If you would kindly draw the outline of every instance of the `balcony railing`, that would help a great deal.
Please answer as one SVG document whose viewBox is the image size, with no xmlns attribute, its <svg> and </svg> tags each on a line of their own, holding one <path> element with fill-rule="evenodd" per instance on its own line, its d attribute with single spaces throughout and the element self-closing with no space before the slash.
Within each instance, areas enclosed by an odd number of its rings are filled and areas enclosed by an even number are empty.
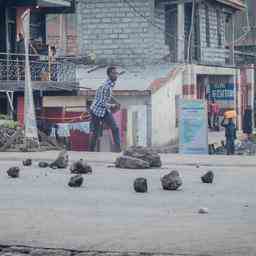
<svg viewBox="0 0 256 256">
<path fill-rule="evenodd" d="M 29 59 L 31 76 L 31 81 L 45 81 L 68 82 L 76 82 L 76 65 L 67 59 L 63 58 L 56 58 L 54 59 L 44 55 L 29 55 Z M 0 81 L 10 81 L 25 80 L 25 55 L 21 54 L 12 54 L 0 53 Z"/>
</svg>

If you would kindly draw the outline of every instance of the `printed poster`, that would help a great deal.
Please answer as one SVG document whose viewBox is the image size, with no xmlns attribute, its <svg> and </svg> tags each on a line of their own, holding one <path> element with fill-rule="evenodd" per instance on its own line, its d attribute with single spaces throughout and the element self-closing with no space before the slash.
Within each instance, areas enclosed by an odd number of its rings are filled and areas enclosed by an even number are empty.
<svg viewBox="0 0 256 256">
<path fill-rule="evenodd" d="M 181 99 L 179 106 L 179 152 L 182 154 L 208 154 L 208 133 L 207 112 L 207 103 L 203 100 L 193 100 Z"/>
</svg>

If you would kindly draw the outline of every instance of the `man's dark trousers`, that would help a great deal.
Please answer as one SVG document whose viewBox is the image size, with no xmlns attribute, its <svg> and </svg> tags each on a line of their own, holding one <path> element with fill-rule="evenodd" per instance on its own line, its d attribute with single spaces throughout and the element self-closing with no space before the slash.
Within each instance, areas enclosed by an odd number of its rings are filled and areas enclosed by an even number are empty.
<svg viewBox="0 0 256 256">
<path fill-rule="evenodd" d="M 95 147 L 98 139 L 100 136 L 102 132 L 103 127 L 103 123 L 107 124 L 107 126 L 111 129 L 115 145 L 115 151 L 120 152 L 121 150 L 121 145 L 120 140 L 119 129 L 115 121 L 111 112 L 107 111 L 106 110 L 106 114 L 102 118 L 95 115 L 91 112 L 91 122 L 92 132 L 92 136 L 90 144 L 90 151 L 95 151 Z"/>
<path fill-rule="evenodd" d="M 233 155 L 235 151 L 235 142 L 234 144 L 235 139 L 233 138 L 232 138 L 227 137 L 226 140 L 226 145 L 227 155 Z"/>
</svg>

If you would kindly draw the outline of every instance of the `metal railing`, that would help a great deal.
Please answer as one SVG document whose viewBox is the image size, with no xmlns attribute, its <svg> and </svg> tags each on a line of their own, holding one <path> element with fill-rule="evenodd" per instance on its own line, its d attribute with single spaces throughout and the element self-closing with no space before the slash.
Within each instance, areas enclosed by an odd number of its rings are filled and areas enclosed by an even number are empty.
<svg viewBox="0 0 256 256">
<path fill-rule="evenodd" d="M 67 59 L 63 58 L 59 58 L 51 59 L 46 55 L 29 55 L 29 59 L 31 76 L 31 81 L 45 81 L 68 82 L 76 82 L 76 65 Z M 25 80 L 25 54 L 14 54 L 0 53 L 0 81 L 10 81 Z"/>
</svg>

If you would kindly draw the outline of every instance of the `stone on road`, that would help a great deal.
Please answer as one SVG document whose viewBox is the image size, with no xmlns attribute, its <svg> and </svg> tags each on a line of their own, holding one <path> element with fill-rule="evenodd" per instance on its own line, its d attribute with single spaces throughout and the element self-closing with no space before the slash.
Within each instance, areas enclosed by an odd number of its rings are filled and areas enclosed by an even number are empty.
<svg viewBox="0 0 256 256">
<path fill-rule="evenodd" d="M 20 171 L 19 167 L 12 167 L 8 169 L 7 172 L 8 176 L 12 178 L 18 178 L 19 176 Z"/>
<path fill-rule="evenodd" d="M 64 150 L 60 152 L 56 160 L 50 164 L 50 167 L 56 168 L 55 167 L 62 169 L 64 169 L 68 167 L 69 158 L 68 156 L 68 152 L 65 150 Z"/>
<path fill-rule="evenodd" d="M 202 182 L 205 183 L 212 183 L 214 178 L 214 173 L 211 171 L 209 171 L 201 177 Z"/>
<path fill-rule="evenodd" d="M 161 162 L 160 156 L 157 152 L 150 148 L 139 146 L 132 146 L 123 152 L 124 157 L 125 156 L 128 156 L 140 159 L 149 163 L 150 167 L 161 167 L 162 163 Z"/>
<path fill-rule="evenodd" d="M 23 165 L 26 166 L 31 166 L 32 164 L 32 160 L 30 159 L 27 159 L 23 160 Z"/>
<path fill-rule="evenodd" d="M 141 177 L 140 178 L 136 178 L 133 185 L 135 191 L 139 193 L 144 193 L 148 191 L 148 189 L 147 180 L 145 178 Z"/>
<path fill-rule="evenodd" d="M 164 175 L 161 179 L 162 187 L 164 190 L 177 190 L 182 184 L 182 180 L 179 174 L 179 172 L 174 170 L 175 171 L 172 171 L 168 174 Z"/>
<path fill-rule="evenodd" d="M 71 173 L 76 174 L 85 174 L 92 173 L 92 168 L 85 160 L 81 159 L 79 161 L 75 161 L 71 166 L 70 169 Z"/>
<path fill-rule="evenodd" d="M 84 180 L 82 176 L 83 175 L 78 175 L 80 174 L 73 176 L 71 177 L 69 183 L 67 184 L 71 187 L 79 187 L 83 184 L 83 180 Z"/>
<path fill-rule="evenodd" d="M 41 161 L 38 163 L 38 166 L 41 168 L 45 168 L 49 166 L 49 164 L 47 162 Z"/>
<path fill-rule="evenodd" d="M 150 166 L 149 162 L 136 158 L 127 156 L 121 156 L 117 158 L 115 162 L 115 166 L 118 168 L 131 169 L 145 169 L 150 168 Z"/>
</svg>

